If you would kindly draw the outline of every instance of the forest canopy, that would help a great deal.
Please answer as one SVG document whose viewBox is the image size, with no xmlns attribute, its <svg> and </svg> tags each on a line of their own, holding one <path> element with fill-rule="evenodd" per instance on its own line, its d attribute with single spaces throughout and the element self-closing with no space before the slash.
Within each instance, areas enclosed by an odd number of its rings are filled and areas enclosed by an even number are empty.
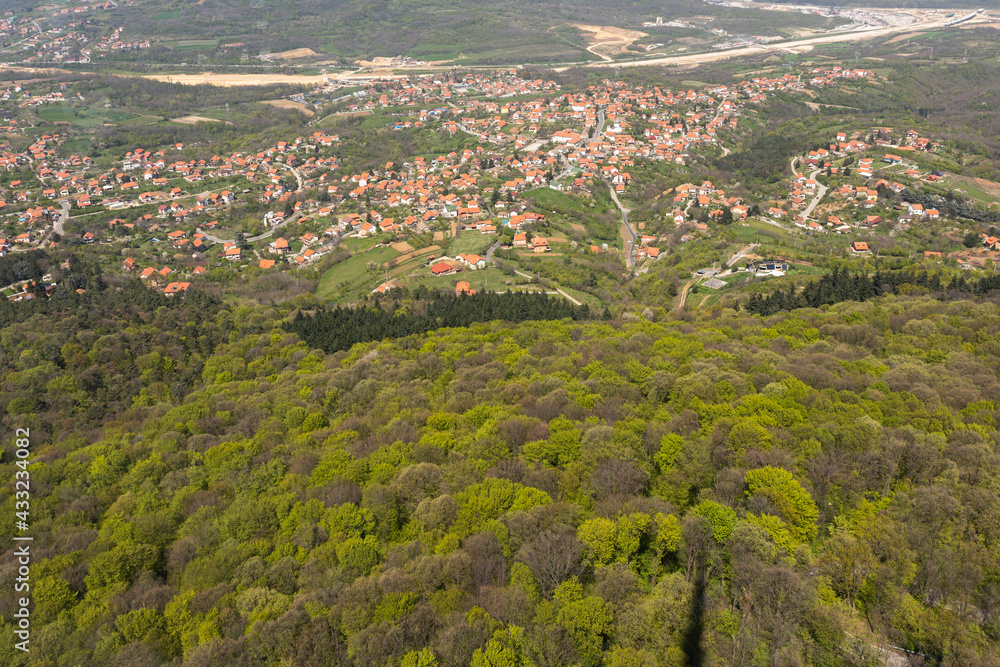
<svg viewBox="0 0 1000 667">
<path fill-rule="evenodd" d="M 433 331 L 326 353 L 285 329 L 296 307 L 205 307 L 191 324 L 181 305 L 65 312 L 58 328 L 40 314 L 21 319 L 0 338 L 3 425 L 32 431 L 33 645 L 27 657 L 5 649 L 7 663 L 39 665 L 275 664 L 328 665 L 498 665 L 874 664 L 887 643 L 924 655 L 928 665 L 997 665 L 1000 509 L 997 419 L 1000 413 L 1000 308 L 994 303 L 893 295 L 762 317 L 727 309 L 678 320 L 493 322 Z M 128 387 L 110 412 L 90 413 L 88 384 L 97 378 L 105 388 Z M 3 633 L 11 637 L 14 601 L 0 598 Z M 107 325 L 119 312 L 137 320 L 118 335 Z M 15 497 L 7 486 L 2 501 L 13 513 Z M 1 463 L 9 479 L 15 470 L 8 452 Z M 9 547 L 3 567 L 15 567 Z"/>
</svg>

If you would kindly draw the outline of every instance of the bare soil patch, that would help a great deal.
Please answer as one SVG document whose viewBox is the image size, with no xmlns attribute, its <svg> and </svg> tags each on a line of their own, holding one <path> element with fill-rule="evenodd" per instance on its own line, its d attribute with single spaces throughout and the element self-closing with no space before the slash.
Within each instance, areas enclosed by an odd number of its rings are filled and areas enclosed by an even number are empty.
<svg viewBox="0 0 1000 667">
<path fill-rule="evenodd" d="M 178 83 L 188 85 L 196 85 L 207 84 L 225 87 L 271 85 L 284 83 L 306 85 L 318 85 L 324 82 L 322 76 L 271 74 L 227 74 L 207 72 L 196 74 L 171 74 L 145 75 L 145 78 L 172 83 Z"/>
<path fill-rule="evenodd" d="M 581 224 L 577 223 L 570 223 L 571 228 L 575 231 L 583 233 L 587 232 L 586 231 L 585 227 Z"/>
<path fill-rule="evenodd" d="M 281 52 L 272 56 L 274 57 L 286 60 L 290 60 L 309 57 L 317 57 L 321 55 L 309 48 L 300 48 Z"/>
<path fill-rule="evenodd" d="M 203 116 L 193 115 L 186 116 L 170 119 L 175 122 L 186 124 L 195 124 L 199 122 L 223 122 L 218 119 Z"/>
<path fill-rule="evenodd" d="M 391 244 L 390 247 L 394 250 L 402 254 L 408 253 L 413 251 L 414 249 L 410 244 L 404 241 Z"/>
<path fill-rule="evenodd" d="M 585 34 L 589 44 L 589 50 L 599 55 L 615 55 L 625 52 L 628 46 L 634 41 L 648 36 L 648 34 L 640 31 L 626 29 L 613 26 L 599 26 L 576 23 L 569 23 L 570 26 L 576 28 Z"/>
<path fill-rule="evenodd" d="M 984 248 L 974 248 L 955 252 L 947 254 L 947 257 L 955 259 L 960 262 L 964 262 L 979 267 L 983 267 L 986 259 L 990 259 L 995 263 L 1000 260 L 1000 252 L 988 250 Z"/>
<path fill-rule="evenodd" d="M 1000 183 L 995 182 L 980 178 L 974 177 L 969 179 L 975 183 L 977 187 L 991 196 L 1000 199 Z"/>
<path fill-rule="evenodd" d="M 260 102 L 277 108 L 294 109 L 299 111 L 308 117 L 314 116 L 315 112 L 313 110 L 309 109 L 303 104 L 289 100 L 281 99 L 277 100 L 268 100 Z"/>
<path fill-rule="evenodd" d="M 354 118 L 361 117 L 374 114 L 372 110 L 364 110 L 363 111 L 347 112 L 339 112 L 329 115 L 335 117 Z"/>
</svg>

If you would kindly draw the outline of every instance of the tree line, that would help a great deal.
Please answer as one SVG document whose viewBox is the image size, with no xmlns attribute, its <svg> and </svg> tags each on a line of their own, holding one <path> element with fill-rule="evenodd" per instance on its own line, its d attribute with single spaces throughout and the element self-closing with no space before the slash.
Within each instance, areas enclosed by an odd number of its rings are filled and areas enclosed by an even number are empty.
<svg viewBox="0 0 1000 667">
<path fill-rule="evenodd" d="M 749 313 L 763 315 L 772 315 L 779 312 L 809 307 L 814 308 L 846 301 L 864 301 L 887 293 L 898 294 L 903 286 L 909 285 L 925 289 L 933 293 L 952 291 L 978 296 L 1000 289 L 1000 275 L 995 274 L 971 281 L 963 275 L 954 276 L 948 283 L 943 282 L 941 274 L 918 273 L 906 270 L 878 271 L 874 274 L 854 273 L 838 268 L 832 272 L 806 284 L 800 291 L 793 285 L 784 290 L 779 288 L 765 296 L 756 293 L 750 296 L 743 305 Z"/>
<path fill-rule="evenodd" d="M 457 295 L 445 292 L 435 294 L 423 304 L 424 313 L 417 313 L 398 305 L 389 310 L 378 307 L 343 308 L 339 306 L 306 316 L 300 311 L 285 327 L 287 331 L 296 333 L 312 347 L 331 352 L 345 350 L 357 343 L 389 338 L 395 339 L 444 327 L 464 327 L 474 323 L 498 320 L 521 322 L 528 320 L 554 320 L 568 318 L 575 320 L 586 320 L 592 318 L 589 305 L 575 306 L 563 299 L 551 298 L 543 293 L 487 291 L 469 295 Z"/>
</svg>

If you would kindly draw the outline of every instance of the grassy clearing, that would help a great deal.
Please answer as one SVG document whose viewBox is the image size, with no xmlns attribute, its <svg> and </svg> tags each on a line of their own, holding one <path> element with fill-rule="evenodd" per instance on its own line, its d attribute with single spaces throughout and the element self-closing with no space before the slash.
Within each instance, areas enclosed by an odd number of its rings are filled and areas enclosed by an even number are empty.
<svg viewBox="0 0 1000 667">
<path fill-rule="evenodd" d="M 541 205 L 552 208 L 582 210 L 581 201 L 578 199 L 547 187 L 543 187 L 525 192 L 524 196 L 531 199 Z"/>
<path fill-rule="evenodd" d="M 173 10 L 171 11 L 167 11 L 156 14 L 150 17 L 152 21 L 153 20 L 163 20 L 180 19 L 180 10 Z"/>
<path fill-rule="evenodd" d="M 600 299 L 588 293 L 566 287 L 560 284 L 559 287 L 561 289 L 567 294 L 579 301 L 580 303 L 589 305 L 592 309 L 604 306 Z"/>
<path fill-rule="evenodd" d="M 95 109 L 71 107 L 64 104 L 54 104 L 38 110 L 38 115 L 43 119 L 50 122 L 65 122 L 83 127 L 91 127 L 107 123 L 118 124 L 139 118 L 139 116 L 121 111 L 109 109 Z"/>
<path fill-rule="evenodd" d="M 320 278 L 316 292 L 318 300 L 322 302 L 336 301 L 341 303 L 352 300 L 366 290 L 374 289 L 385 278 L 381 272 L 370 273 L 367 268 L 369 262 L 380 264 L 398 256 L 396 251 L 388 247 L 382 247 L 356 255 L 334 266 Z"/>
<path fill-rule="evenodd" d="M 366 238 L 352 237 L 350 238 L 346 238 L 341 241 L 340 246 L 349 250 L 354 254 L 365 252 L 377 245 L 378 241 L 372 238 Z"/>
<path fill-rule="evenodd" d="M 78 138 L 67 141 L 61 148 L 63 153 L 67 155 L 90 155 L 93 149 L 93 141 L 88 138 Z"/>
<path fill-rule="evenodd" d="M 483 255 L 493 241 L 493 237 L 477 232 L 461 232 L 452 241 L 448 247 L 447 254 L 453 257 L 463 253 L 472 253 Z"/>
<path fill-rule="evenodd" d="M 999 199 L 979 187 L 975 181 L 966 177 L 956 176 L 952 176 L 947 179 L 951 181 L 951 186 L 957 189 L 961 189 L 968 196 L 975 199 L 989 203 L 1000 201 Z"/>
<path fill-rule="evenodd" d="M 164 46 L 173 47 L 176 51 L 199 50 L 214 49 L 218 44 L 218 40 L 214 39 L 206 39 L 204 40 L 183 40 L 162 42 Z"/>
<path fill-rule="evenodd" d="M 343 115 L 333 114 L 326 116 L 314 124 L 327 128 L 336 127 L 337 125 L 355 117 L 362 117 L 361 128 L 365 130 L 383 128 L 391 122 L 395 122 L 400 119 L 389 119 L 381 110 L 367 111 L 368 112 L 344 113 Z"/>
</svg>

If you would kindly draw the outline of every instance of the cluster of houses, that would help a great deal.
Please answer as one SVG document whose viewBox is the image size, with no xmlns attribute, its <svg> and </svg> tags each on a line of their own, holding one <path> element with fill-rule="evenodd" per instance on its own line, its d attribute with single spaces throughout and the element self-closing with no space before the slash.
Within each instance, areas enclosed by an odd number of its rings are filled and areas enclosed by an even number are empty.
<svg viewBox="0 0 1000 667">
<path fill-rule="evenodd" d="M 111 51 L 150 48 L 151 43 L 148 39 L 129 41 L 122 40 L 123 27 L 119 27 L 89 47 L 90 37 L 81 29 L 88 19 L 76 20 L 65 23 L 61 21 L 52 22 L 51 19 L 62 19 L 91 12 L 133 5 L 135 0 L 110 1 L 106 2 L 64 7 L 44 7 L 52 10 L 50 16 L 33 20 L 30 16 L 18 19 L 6 18 L 0 21 L 0 37 L 20 37 L 27 48 L 20 59 L 22 63 L 45 62 L 67 63 L 80 62 L 89 62 L 93 51 Z M 36 21 L 51 22 L 44 30 Z"/>
<path fill-rule="evenodd" d="M 818 69 L 805 78 L 793 74 L 755 78 L 735 84 L 676 91 L 605 80 L 577 93 L 563 93 L 554 81 L 524 79 L 517 70 L 406 78 L 373 84 L 354 99 L 357 111 L 380 106 L 407 110 L 408 120 L 442 132 L 471 132 L 493 143 L 434 156 L 417 156 L 358 173 L 343 172 L 337 156 L 340 137 L 321 131 L 279 142 L 256 153 L 194 157 L 182 144 L 153 150 L 134 148 L 117 163 L 97 170 L 89 156 L 62 156 L 63 136 L 43 134 L 27 151 L 0 153 L 0 168 L 19 168 L 30 162 L 42 187 L 11 190 L 15 201 L 31 202 L 31 196 L 72 201 L 77 208 L 117 210 L 156 203 L 156 213 L 110 220 L 108 229 L 122 225 L 154 232 L 158 224 L 185 224 L 213 230 L 220 212 L 254 189 L 260 202 L 277 207 L 264 215 L 265 226 L 278 230 L 331 217 L 331 224 L 309 225 L 303 233 L 274 232 L 259 266 L 272 269 L 279 261 L 304 266 L 325 255 L 339 236 L 389 234 L 399 237 L 431 231 L 433 224 L 448 220 L 454 233 L 465 229 L 493 235 L 508 227 L 513 233 L 513 247 L 540 254 L 551 252 L 550 239 L 526 232 L 543 219 L 520 194 L 545 185 L 587 196 L 598 179 L 624 193 L 632 180 L 632 170 L 640 160 L 663 160 L 683 164 L 694 149 L 717 145 L 722 132 L 736 127 L 751 105 L 765 101 L 772 94 L 869 76 L 861 70 Z M 706 181 L 699 186 L 684 184 L 674 191 L 673 221 L 685 225 L 688 210 L 695 204 L 716 219 L 728 211 L 739 221 L 748 216 L 748 205 Z M 180 252 L 206 253 L 211 243 L 203 233 L 173 235 L 160 240 Z M 482 258 L 464 256 L 431 264 L 441 272 L 478 268 Z M 236 264 L 248 261 L 248 251 L 224 242 L 218 256 Z M 642 237 L 638 258 L 659 256 L 654 237 Z M 305 190 L 318 191 L 318 201 L 294 196 Z M 334 215 L 343 203 L 356 212 Z M 290 240 L 295 236 L 301 249 L 293 253 Z M 99 242 L 92 231 L 86 242 Z"/>
<path fill-rule="evenodd" d="M 419 107 L 417 123 L 431 119 L 441 111 L 442 107 L 465 95 L 478 98 L 499 99 L 531 95 L 546 95 L 558 90 L 560 86 L 552 80 L 524 79 L 517 69 L 501 69 L 489 73 L 477 72 L 455 72 L 444 75 L 409 77 L 387 81 L 373 81 L 363 90 L 355 94 L 356 102 L 348 106 L 349 111 L 364 111 L 379 108 Z"/>
<path fill-rule="evenodd" d="M 816 149 L 799 158 L 800 162 L 806 169 L 823 170 L 836 177 L 842 170 L 835 166 L 833 161 L 856 153 L 870 151 L 877 147 L 890 147 L 892 151 L 884 153 L 881 158 L 866 156 L 851 163 L 854 176 L 865 183 L 859 184 L 847 182 L 840 185 L 831 192 L 833 198 L 862 209 L 870 209 L 876 206 L 882 191 L 903 193 L 907 186 L 899 181 L 876 176 L 876 170 L 887 165 L 900 168 L 892 171 L 892 175 L 913 179 L 924 178 L 931 181 L 939 180 L 945 175 L 937 170 L 924 175 L 914 166 L 909 166 L 903 154 L 909 151 L 936 151 L 939 145 L 909 129 L 896 144 L 890 144 L 893 128 L 874 128 L 865 139 L 861 130 L 849 135 L 846 131 L 838 132 L 834 141 L 826 148 Z M 792 180 L 787 198 L 788 208 L 797 211 L 804 209 L 817 192 L 818 180 L 802 174 L 796 174 Z M 885 222 L 882 216 L 870 214 L 849 221 L 836 214 L 826 215 L 826 225 L 834 231 L 844 233 L 855 227 L 872 228 Z M 905 224 L 921 219 L 934 220 L 940 217 L 940 211 L 914 204 L 905 204 L 898 221 Z M 818 221 L 806 219 L 800 215 L 794 217 L 793 223 L 803 228 L 818 231 L 826 229 Z M 782 218 L 786 211 L 777 207 L 769 207 L 768 214 L 774 218 Z"/>
</svg>

